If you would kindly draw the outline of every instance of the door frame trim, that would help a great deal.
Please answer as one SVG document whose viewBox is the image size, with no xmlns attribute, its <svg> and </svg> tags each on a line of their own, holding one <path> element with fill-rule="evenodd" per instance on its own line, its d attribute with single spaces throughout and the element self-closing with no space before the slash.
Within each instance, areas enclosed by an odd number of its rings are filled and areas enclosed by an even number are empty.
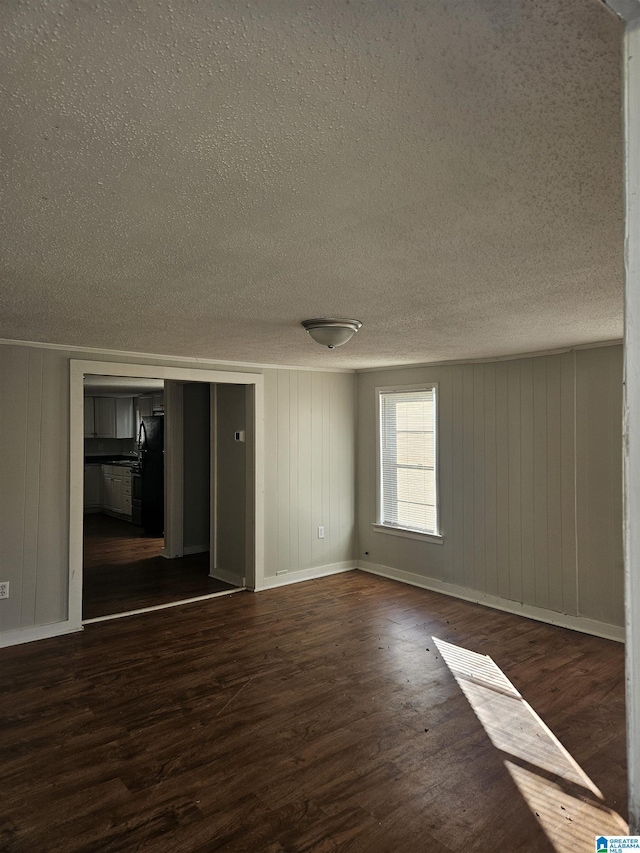
<svg viewBox="0 0 640 853">
<path fill-rule="evenodd" d="M 259 589 L 264 579 L 264 380 L 262 373 L 250 373 L 194 368 L 167 367 L 158 365 L 70 359 L 70 421 L 69 470 L 70 477 L 69 500 L 69 573 L 68 596 L 68 627 L 70 631 L 82 629 L 83 539 L 84 424 L 84 376 L 93 374 L 110 376 L 133 377 L 247 386 L 253 386 L 253 415 L 251 427 L 253 438 L 253 452 L 247 455 L 253 498 L 251 502 L 253 513 L 247 516 L 247 534 L 253 546 L 247 560 L 246 588 Z"/>
</svg>

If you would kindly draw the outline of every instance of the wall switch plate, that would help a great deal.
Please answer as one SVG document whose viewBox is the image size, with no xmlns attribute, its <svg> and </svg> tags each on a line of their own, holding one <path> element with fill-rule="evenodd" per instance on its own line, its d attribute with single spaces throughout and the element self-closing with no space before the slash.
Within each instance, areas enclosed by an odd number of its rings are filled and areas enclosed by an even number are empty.
<svg viewBox="0 0 640 853">
<path fill-rule="evenodd" d="M 325 537 L 325 530 L 324 526 L 319 526 L 318 529 L 318 538 L 320 539 L 324 539 Z"/>
<path fill-rule="evenodd" d="M 9 599 L 9 581 L 5 582 L 0 582 L 0 599 Z"/>
</svg>

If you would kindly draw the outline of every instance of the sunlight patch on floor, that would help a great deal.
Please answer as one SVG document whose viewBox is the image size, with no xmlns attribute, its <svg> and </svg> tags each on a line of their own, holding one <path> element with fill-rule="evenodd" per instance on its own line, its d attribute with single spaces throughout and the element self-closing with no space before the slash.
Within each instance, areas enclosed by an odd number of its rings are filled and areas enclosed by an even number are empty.
<svg viewBox="0 0 640 853">
<path fill-rule="evenodd" d="M 595 835 L 626 835 L 628 826 L 617 813 L 606 806 L 600 791 L 490 657 L 470 651 L 434 637 L 434 641 L 449 669 L 459 685 L 494 746 L 504 754 L 505 767 L 552 844 L 558 853 L 573 853 L 577 850 L 593 850 Z"/>
</svg>

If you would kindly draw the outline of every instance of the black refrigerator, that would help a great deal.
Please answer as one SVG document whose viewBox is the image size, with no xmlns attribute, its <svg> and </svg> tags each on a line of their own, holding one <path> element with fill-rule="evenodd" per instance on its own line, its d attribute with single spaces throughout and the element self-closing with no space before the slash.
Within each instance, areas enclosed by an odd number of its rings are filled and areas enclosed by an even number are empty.
<svg viewBox="0 0 640 853">
<path fill-rule="evenodd" d="M 141 419 L 139 438 L 139 443 L 141 462 L 141 520 L 144 533 L 150 536 L 159 537 L 164 535 L 164 416 L 148 416 Z"/>
</svg>

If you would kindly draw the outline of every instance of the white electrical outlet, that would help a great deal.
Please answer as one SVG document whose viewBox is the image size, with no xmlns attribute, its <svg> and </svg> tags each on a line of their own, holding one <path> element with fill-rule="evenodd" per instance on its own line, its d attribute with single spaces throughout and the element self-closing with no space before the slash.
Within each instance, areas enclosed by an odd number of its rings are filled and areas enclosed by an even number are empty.
<svg viewBox="0 0 640 853">
<path fill-rule="evenodd" d="M 9 599 L 9 581 L 5 582 L 0 582 L 0 599 Z"/>
<path fill-rule="evenodd" d="M 324 526 L 319 526 L 318 529 L 318 538 L 320 539 L 324 539 L 325 537 L 325 530 Z"/>
</svg>

